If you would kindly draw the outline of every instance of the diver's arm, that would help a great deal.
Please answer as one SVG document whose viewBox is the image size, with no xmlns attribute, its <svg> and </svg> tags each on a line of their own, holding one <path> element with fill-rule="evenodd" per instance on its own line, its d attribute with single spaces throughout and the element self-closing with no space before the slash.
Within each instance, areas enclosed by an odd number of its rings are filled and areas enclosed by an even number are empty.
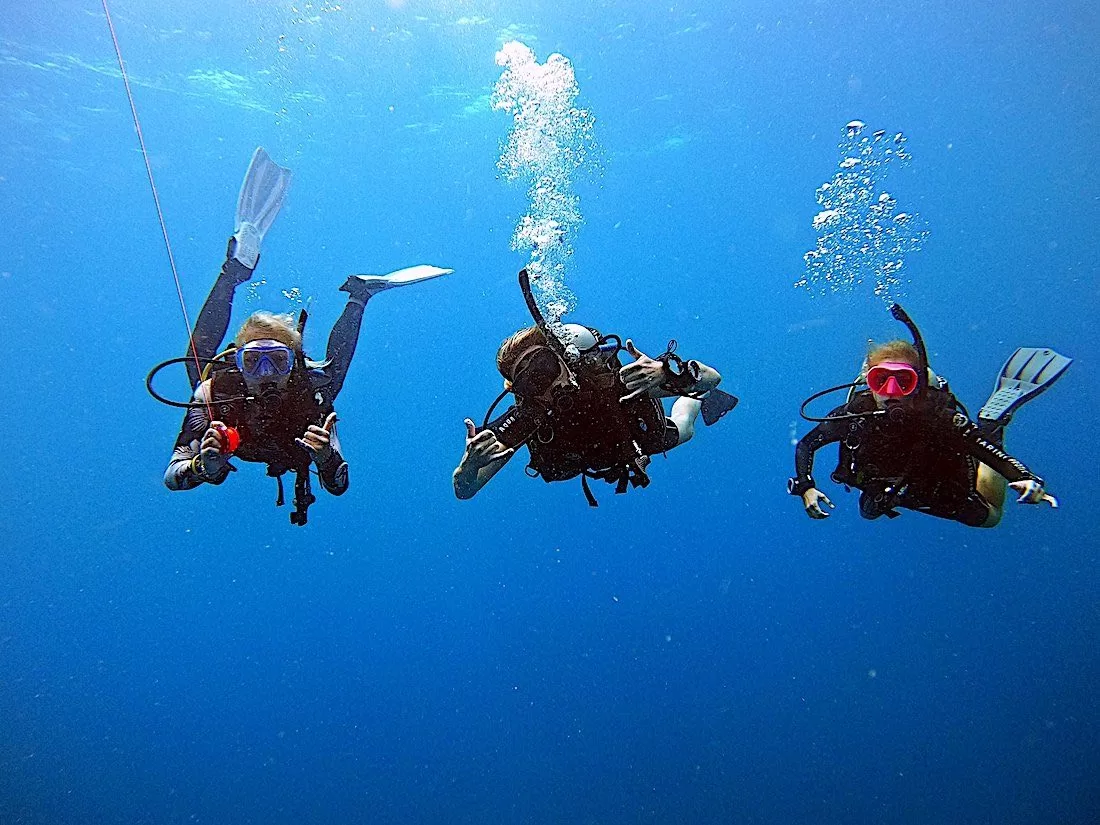
<svg viewBox="0 0 1100 825">
<path fill-rule="evenodd" d="M 326 491 L 335 496 L 339 496 L 346 492 L 350 484 L 348 469 L 348 465 L 342 454 L 337 432 L 334 428 L 330 434 L 331 453 L 325 462 L 317 465 L 320 482 Z"/>
<path fill-rule="evenodd" d="M 510 459 L 514 454 L 514 448 L 508 448 L 503 445 L 492 430 L 486 428 L 478 433 L 476 427 L 470 419 L 466 419 L 465 423 L 467 431 L 466 448 L 460 463 L 453 473 L 453 484 L 456 497 L 460 500 L 472 499 Z"/>
<path fill-rule="evenodd" d="M 842 438 L 847 428 L 839 421 L 826 421 L 818 424 L 797 443 L 795 451 L 796 473 L 791 485 L 791 493 L 801 496 L 804 491 L 816 486 L 812 474 L 815 452 L 821 448 Z M 843 405 L 829 414 L 843 414 L 847 409 Z"/>
<path fill-rule="evenodd" d="M 956 413 L 952 421 L 954 431 L 958 439 L 963 442 L 968 453 L 995 471 L 1009 482 L 1009 486 L 1019 493 L 1018 503 L 1038 504 L 1044 501 L 1056 509 L 1059 505 L 1058 499 L 1046 492 L 1044 479 L 1034 474 L 1020 461 L 1007 453 L 995 442 L 988 438 L 984 430 L 961 413 Z"/>
<path fill-rule="evenodd" d="M 319 478 L 326 491 L 337 496 L 342 495 L 349 488 L 348 466 L 342 456 L 336 431 L 337 414 L 333 411 L 329 413 L 322 424 L 309 424 L 303 436 L 295 439 L 295 443 L 309 454 L 317 469 Z"/>
<path fill-rule="evenodd" d="M 203 483 L 221 484 L 233 469 L 221 454 L 219 437 L 209 421 L 205 408 L 197 407 L 188 410 L 175 445 L 172 456 L 164 476 L 165 487 L 173 491 L 193 489 Z M 198 386 L 193 396 L 193 401 L 205 403 L 207 384 Z"/>
<path fill-rule="evenodd" d="M 683 361 L 683 371 L 677 375 L 671 372 L 666 359 L 650 357 L 637 349 L 632 340 L 627 339 L 624 350 L 635 359 L 632 363 L 624 365 L 619 372 L 620 378 L 629 392 L 622 400 L 627 401 L 645 395 L 655 398 L 686 396 L 699 396 L 715 388 L 721 381 L 721 375 L 713 368 L 694 360 Z"/>
<path fill-rule="evenodd" d="M 699 397 L 720 385 L 722 377 L 715 369 L 697 360 L 691 360 L 684 363 L 688 374 L 697 376 L 693 383 L 674 389 L 664 384 L 649 391 L 652 398 L 659 398 L 689 396 Z"/>
<path fill-rule="evenodd" d="M 813 518 L 822 519 L 829 515 L 820 505 L 825 503 L 830 509 L 834 506 L 825 494 L 818 490 L 812 474 L 815 452 L 822 447 L 840 440 L 843 436 L 846 428 L 841 421 L 826 421 L 818 424 L 797 443 L 795 453 L 796 475 L 788 480 L 788 493 L 801 497 L 806 513 Z M 845 413 L 848 409 L 843 404 L 829 415 Z"/>
</svg>

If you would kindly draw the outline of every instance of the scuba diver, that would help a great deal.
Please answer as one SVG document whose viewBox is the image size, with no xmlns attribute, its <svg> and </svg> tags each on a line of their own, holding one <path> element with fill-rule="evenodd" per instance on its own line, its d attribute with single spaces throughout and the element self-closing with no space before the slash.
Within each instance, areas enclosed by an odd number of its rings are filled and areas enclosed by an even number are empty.
<svg viewBox="0 0 1100 825">
<path fill-rule="evenodd" d="M 337 439 L 334 402 L 342 387 L 355 351 L 365 306 L 377 292 L 445 275 L 453 270 L 418 265 L 383 276 L 353 275 L 339 288 L 350 295 L 346 306 L 330 333 L 325 362 L 306 358 L 301 340 L 307 313 L 297 318 L 265 312 L 252 313 L 227 349 L 221 350 L 229 326 L 235 289 L 250 279 L 258 263 L 261 242 L 281 208 L 290 180 L 290 171 L 275 164 L 262 148 L 256 149 L 239 195 L 235 233 L 229 240 L 225 263 L 195 323 L 188 356 L 166 360 L 151 371 L 146 386 L 157 401 L 188 409 L 163 481 L 170 490 L 190 490 L 202 484 L 221 484 L 235 468 L 229 459 L 267 464 L 267 474 L 278 479 L 278 506 L 284 503 L 282 476 L 291 470 L 296 476 L 291 523 L 304 526 L 313 496 L 309 481 L 313 465 L 323 488 L 334 495 L 341 495 L 349 488 L 348 468 Z M 191 402 L 170 401 L 153 390 L 153 377 L 167 365 L 185 362 L 193 390 Z"/>
<path fill-rule="evenodd" d="M 505 379 L 504 390 L 491 405 L 480 430 L 466 418 L 466 449 L 452 477 L 457 499 L 472 499 L 511 458 L 519 446 L 526 445 L 531 453 L 527 473 L 552 483 L 580 476 L 589 506 L 599 506 L 589 486 L 589 479 L 600 479 L 615 485 L 617 493 L 650 484 L 647 468 L 653 455 L 666 452 L 690 440 L 700 412 L 709 426 L 735 407 L 738 399 L 715 388 L 722 379 L 716 370 L 697 361 L 681 359 L 674 351 L 677 343 L 671 340 L 665 353 L 655 359 L 639 351 L 633 342 L 577 324 L 549 326 L 531 293 L 528 272 L 519 272 L 520 286 L 536 325 L 515 333 L 502 344 L 497 354 L 497 368 Z M 515 403 L 496 419 L 490 420 L 494 409 L 511 392 Z M 677 398 L 667 417 L 660 398 Z M 619 356 L 624 351 L 635 360 L 623 366 Z"/>
<path fill-rule="evenodd" d="M 993 392 L 974 422 L 943 381 L 929 369 L 927 352 L 918 329 L 899 304 L 891 307 L 893 317 L 908 327 L 913 341 L 894 340 L 871 348 L 857 381 L 813 394 L 802 404 L 801 415 L 818 425 L 798 442 L 795 452 L 796 475 L 788 481 L 788 493 L 800 497 L 807 514 L 813 519 L 825 519 L 834 505 L 817 487 L 812 472 L 815 451 L 828 444 L 839 441 L 840 461 L 831 476 L 836 483 L 860 490 L 859 513 L 866 519 L 900 516 L 896 508 L 905 508 L 976 527 L 995 527 L 1002 517 L 1007 484 L 1019 494 L 1018 503 L 1035 504 L 1044 501 L 1057 508 L 1059 502 L 1045 491 L 1043 480 L 1003 449 L 1004 430 L 1018 409 L 1054 384 L 1073 361 L 1046 348 L 1020 348 L 1006 361 Z M 805 414 L 806 406 L 816 399 L 847 388 L 848 400 L 821 419 Z"/>
</svg>

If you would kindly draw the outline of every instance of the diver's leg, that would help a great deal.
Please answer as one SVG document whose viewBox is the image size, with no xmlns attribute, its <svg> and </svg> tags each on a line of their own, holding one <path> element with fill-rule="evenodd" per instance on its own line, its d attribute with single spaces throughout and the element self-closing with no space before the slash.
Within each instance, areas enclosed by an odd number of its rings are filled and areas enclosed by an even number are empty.
<svg viewBox="0 0 1100 825">
<path fill-rule="evenodd" d="M 999 523 L 1002 517 L 1007 485 L 1007 480 L 985 464 L 979 464 L 976 481 L 976 492 L 985 501 L 989 508 L 989 515 L 980 527 L 994 527 Z"/>
<path fill-rule="evenodd" d="M 227 256 L 213 287 L 197 317 L 192 334 L 195 352 L 188 351 L 187 356 L 195 355 L 199 359 L 198 366 L 192 359 L 187 362 L 187 371 L 193 387 L 199 383 L 201 368 L 206 365 L 203 360 L 212 358 L 218 353 L 229 327 L 232 311 L 232 303 L 236 287 L 250 279 L 253 272 L 234 258 L 235 242 L 231 237 Z"/>
<path fill-rule="evenodd" d="M 361 327 L 366 301 L 357 297 L 350 297 L 343 312 L 332 328 L 328 341 L 326 357 L 330 363 L 324 370 L 330 381 L 325 390 L 330 402 L 336 398 L 344 382 L 355 352 Z"/>
<path fill-rule="evenodd" d="M 679 436 L 676 446 L 684 444 L 694 436 L 695 424 L 701 409 L 702 401 L 688 397 L 679 397 L 674 403 L 669 418 L 676 426 Z"/>
</svg>

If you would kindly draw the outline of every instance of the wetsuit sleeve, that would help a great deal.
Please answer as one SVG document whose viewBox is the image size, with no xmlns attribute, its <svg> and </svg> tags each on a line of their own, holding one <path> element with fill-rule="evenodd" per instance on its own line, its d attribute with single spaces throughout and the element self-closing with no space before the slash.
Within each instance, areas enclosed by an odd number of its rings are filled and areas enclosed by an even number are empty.
<svg viewBox="0 0 1100 825">
<path fill-rule="evenodd" d="M 1008 454 L 975 423 L 961 413 L 957 413 L 953 416 L 952 423 L 955 438 L 963 445 L 967 453 L 987 465 L 1010 482 L 1033 480 L 1042 484 L 1043 480 L 1031 471 L 1019 460 Z"/>
<path fill-rule="evenodd" d="M 346 492 L 349 487 L 350 483 L 347 463 L 343 457 L 337 433 L 335 427 L 330 434 L 330 443 L 332 447 L 332 454 L 329 460 L 323 465 L 318 465 L 318 474 L 321 484 L 327 492 L 338 497 Z"/>
<path fill-rule="evenodd" d="M 539 426 L 539 419 L 531 414 L 527 410 L 516 405 L 511 405 L 505 412 L 490 422 L 484 429 L 491 430 L 505 447 L 512 448 L 517 448 L 534 435 Z"/>
<path fill-rule="evenodd" d="M 165 487 L 173 491 L 193 489 L 203 483 L 221 484 L 231 471 L 228 467 L 217 477 L 208 479 L 195 473 L 193 467 L 193 459 L 199 455 L 201 440 L 209 425 L 209 421 L 205 408 L 197 407 L 187 411 L 168 466 L 164 476 Z M 206 385 L 200 385 L 193 394 L 193 402 L 206 402 Z"/>
<path fill-rule="evenodd" d="M 848 421 L 826 421 L 818 424 L 797 443 L 795 451 L 795 475 L 789 482 L 789 493 L 800 496 L 808 490 L 817 486 L 812 474 L 815 452 L 822 447 L 842 439 L 847 430 Z M 845 404 L 831 411 L 829 416 L 848 412 Z"/>
</svg>

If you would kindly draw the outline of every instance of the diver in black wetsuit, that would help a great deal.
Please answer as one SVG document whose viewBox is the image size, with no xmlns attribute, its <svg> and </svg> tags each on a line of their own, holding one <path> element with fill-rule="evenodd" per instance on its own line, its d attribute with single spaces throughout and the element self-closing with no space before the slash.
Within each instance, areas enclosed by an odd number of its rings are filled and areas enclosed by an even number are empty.
<svg viewBox="0 0 1100 825">
<path fill-rule="evenodd" d="M 722 378 L 715 369 L 696 361 L 684 361 L 674 354 L 675 342 L 659 358 L 650 358 L 628 341 L 574 323 L 552 331 L 533 300 L 526 271 L 520 272 L 520 284 L 536 325 L 515 333 L 499 348 L 496 365 L 505 379 L 505 389 L 486 415 L 480 432 L 471 419 L 466 419 L 466 450 L 452 477 L 457 498 L 472 499 L 511 458 L 519 446 L 527 446 L 531 455 L 527 473 L 551 482 L 579 477 L 590 506 L 598 506 L 587 481 L 595 478 L 616 485 L 616 492 L 649 485 L 647 469 L 651 455 L 667 452 L 693 438 L 696 418 L 702 413 L 705 424 L 713 424 L 736 405 L 737 399 L 715 388 Z M 492 409 L 510 392 L 516 402 L 496 419 L 490 420 Z M 666 415 L 660 398 L 676 397 L 671 413 Z M 619 358 L 624 352 L 635 360 L 624 365 Z"/>
<path fill-rule="evenodd" d="M 926 351 L 916 327 L 897 304 L 891 311 L 911 328 L 914 342 L 892 341 L 871 350 L 859 382 L 813 395 L 807 402 L 834 390 L 850 387 L 849 399 L 822 419 L 810 418 L 819 424 L 798 442 L 795 453 L 796 475 L 788 481 L 789 492 L 800 497 L 810 518 L 825 518 L 833 504 L 817 487 L 812 472 L 815 451 L 828 444 L 840 442 L 840 461 L 831 478 L 838 483 L 861 490 L 860 513 L 864 518 L 895 517 L 899 506 L 975 527 L 994 527 L 1002 517 L 1006 483 L 1019 493 L 1019 503 L 1058 502 L 1045 492 L 1043 480 L 1003 449 L 1003 432 L 1014 411 L 1058 379 L 1071 361 L 1049 350 L 1021 349 L 1007 362 L 995 392 L 974 422 L 943 383 L 928 369 Z"/>
<path fill-rule="evenodd" d="M 385 276 L 350 276 L 341 288 L 350 294 L 346 307 L 330 333 L 325 362 L 312 362 L 303 354 L 301 330 L 292 317 L 259 311 L 248 318 L 227 351 L 218 352 L 228 328 L 235 288 L 250 278 L 253 272 L 234 257 L 235 241 L 231 238 L 227 257 L 214 287 L 196 321 L 193 337 L 198 363 L 215 367 L 203 378 L 192 360 L 187 361 L 189 374 L 193 375 L 194 394 L 163 479 L 170 490 L 189 490 L 203 483 L 221 484 L 231 471 L 230 458 L 267 464 L 269 474 L 278 478 L 290 471 L 297 473 L 294 524 L 305 524 L 305 511 L 313 499 L 308 484 L 310 465 L 315 465 L 323 488 L 337 496 L 348 488 L 348 467 L 341 454 L 335 430 L 336 416 L 333 406 L 353 359 L 366 304 L 377 292 L 447 272 L 432 267 L 414 268 Z M 234 430 L 233 443 L 227 441 L 226 428 Z"/>
<path fill-rule="evenodd" d="M 278 505 L 283 503 L 282 475 L 293 471 L 296 476 L 292 524 L 305 525 L 307 508 L 315 500 L 310 489 L 310 472 L 314 465 L 322 486 L 333 495 L 343 495 L 349 484 L 347 463 L 343 459 L 335 430 L 334 402 L 344 383 L 356 349 L 365 306 L 378 292 L 438 277 L 452 271 L 422 264 L 385 275 L 350 275 L 340 289 L 350 295 L 344 309 L 329 335 L 326 361 L 314 362 L 305 357 L 302 340 L 305 312 L 296 323 L 292 316 L 253 312 L 230 345 L 222 344 L 229 327 L 235 290 L 251 278 L 260 258 L 260 244 L 282 206 L 291 172 L 279 166 L 261 148 L 256 151 L 242 187 L 236 218 L 237 228 L 228 245 L 225 261 L 195 324 L 188 357 L 172 359 L 156 366 L 146 382 L 151 394 L 164 403 L 188 409 L 163 480 L 169 490 L 190 490 L 204 483 L 220 485 L 234 468 L 229 459 L 266 464 L 268 474 L 279 479 Z M 175 402 L 158 395 L 152 388 L 153 377 L 166 365 L 185 362 L 194 394 L 189 402 Z"/>
</svg>

